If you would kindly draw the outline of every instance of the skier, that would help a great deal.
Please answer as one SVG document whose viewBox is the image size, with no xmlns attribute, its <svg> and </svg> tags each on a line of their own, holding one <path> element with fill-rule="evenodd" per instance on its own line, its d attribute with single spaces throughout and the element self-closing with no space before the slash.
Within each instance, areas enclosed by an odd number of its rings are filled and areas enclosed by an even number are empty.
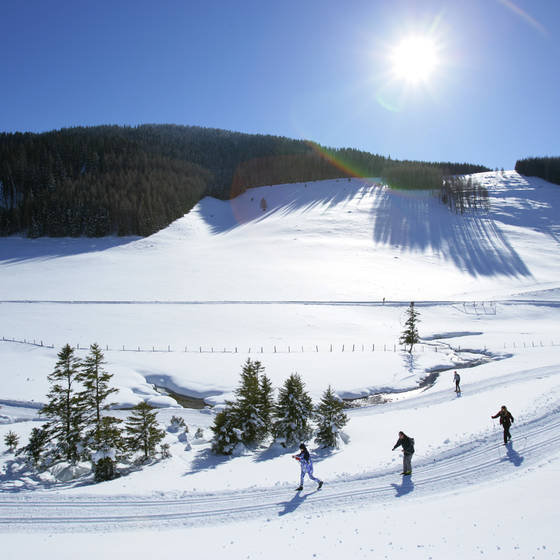
<svg viewBox="0 0 560 560">
<path fill-rule="evenodd" d="M 302 442 L 299 447 L 300 451 L 299 455 L 293 455 L 292 457 L 300 462 L 301 471 L 300 478 L 300 485 L 295 491 L 303 491 L 303 483 L 306 472 L 310 478 L 318 483 L 318 489 L 322 489 L 321 488 L 324 482 L 313 476 L 313 466 L 311 458 L 309 452 L 306 447 Z"/>
<path fill-rule="evenodd" d="M 404 432 L 400 431 L 399 432 L 398 440 L 392 449 L 394 451 L 397 447 L 402 446 L 403 456 L 403 470 L 402 475 L 411 475 L 411 460 L 414 453 L 414 438 L 408 437 Z"/>
<path fill-rule="evenodd" d="M 455 369 L 453 379 L 455 383 L 455 391 L 456 393 L 460 393 L 461 392 L 460 385 L 460 376 Z"/>
<path fill-rule="evenodd" d="M 511 439 L 511 435 L 509 431 L 511 425 L 514 421 L 514 419 L 510 412 L 507 409 L 504 404 L 496 415 L 490 417 L 494 419 L 499 417 L 500 419 L 499 421 L 503 428 L 504 446 Z"/>
</svg>

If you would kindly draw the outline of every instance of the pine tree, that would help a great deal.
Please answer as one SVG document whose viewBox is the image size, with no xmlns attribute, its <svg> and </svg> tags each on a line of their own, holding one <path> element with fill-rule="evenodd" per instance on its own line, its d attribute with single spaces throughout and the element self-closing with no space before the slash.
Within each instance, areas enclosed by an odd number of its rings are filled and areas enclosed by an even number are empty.
<svg viewBox="0 0 560 560">
<path fill-rule="evenodd" d="M 109 387 L 109 382 L 113 375 L 105 371 L 104 366 L 105 362 L 103 353 L 100 347 L 96 344 L 90 345 L 90 353 L 81 364 L 81 370 L 77 377 L 84 387 L 84 391 L 80 393 L 81 404 L 86 411 L 85 416 L 85 420 L 90 427 L 88 437 L 98 437 L 98 433 L 101 428 L 102 420 L 102 411 L 108 409 L 110 405 L 106 402 L 108 397 L 112 394 L 118 391 L 118 389 Z"/>
<path fill-rule="evenodd" d="M 47 396 L 50 401 L 38 412 L 49 419 L 47 427 L 50 438 L 56 440 L 59 452 L 70 462 L 75 463 L 80 459 L 80 447 L 82 440 L 82 433 L 84 426 L 84 409 L 77 388 L 78 377 L 80 362 L 74 355 L 74 350 L 67 343 L 58 354 L 58 360 L 53 371 L 48 377 L 52 387 Z"/>
<path fill-rule="evenodd" d="M 133 451 L 140 449 L 143 453 L 143 459 L 146 461 L 155 454 L 156 446 L 162 441 L 165 436 L 165 431 L 159 429 L 154 408 L 147 403 L 143 401 L 132 408 L 132 415 L 126 420 L 127 444 L 128 449 Z"/>
<path fill-rule="evenodd" d="M 315 442 L 323 447 L 337 447 L 340 435 L 340 431 L 348 421 L 348 417 L 344 412 L 344 403 L 334 392 L 330 385 L 323 395 L 321 401 L 315 410 L 315 416 L 317 423 L 317 433 Z"/>
<path fill-rule="evenodd" d="M 235 414 L 235 410 L 231 402 L 226 402 L 226 407 L 215 416 L 214 423 L 211 429 L 214 435 L 212 442 L 212 449 L 214 453 L 229 455 L 233 452 L 235 448 L 242 440 L 242 432 L 238 427 L 238 420 Z"/>
<path fill-rule="evenodd" d="M 12 431 L 8 431 L 4 438 L 5 445 L 8 447 L 10 452 L 14 453 L 18 445 L 19 441 L 19 437 L 16 433 Z"/>
<path fill-rule="evenodd" d="M 265 438 L 271 430 L 271 422 L 274 406 L 273 388 L 270 380 L 264 373 L 260 376 L 259 383 L 259 395 L 258 404 L 260 417 L 262 421 L 262 428 L 258 435 L 259 442 L 265 439 Z"/>
<path fill-rule="evenodd" d="M 235 410 L 234 415 L 237 420 L 236 427 L 240 429 L 242 434 L 241 439 L 242 443 L 246 445 L 252 445 L 260 442 L 265 437 L 268 430 L 261 413 L 261 398 L 260 375 L 265 369 L 259 361 L 253 362 L 248 358 L 242 369 L 240 386 L 235 392 L 237 399 L 233 406 Z"/>
<path fill-rule="evenodd" d="M 299 375 L 294 372 L 285 382 L 279 393 L 278 399 L 274 411 L 275 421 L 272 428 L 273 435 L 276 441 L 282 443 L 285 447 L 289 447 L 308 439 L 311 435 L 310 419 L 313 411 L 313 407 L 311 399 L 304 389 L 304 384 Z"/>
<path fill-rule="evenodd" d="M 32 465 L 37 466 L 43 457 L 47 443 L 49 439 L 49 435 L 47 429 L 47 425 L 43 425 L 40 429 L 36 427 L 32 429 L 29 440 L 28 445 L 18 450 L 17 455 L 23 455 Z"/>
<path fill-rule="evenodd" d="M 414 345 L 420 341 L 417 327 L 419 314 L 415 309 L 414 302 L 411 302 L 409 308 L 406 310 L 407 318 L 405 322 L 405 327 L 399 341 L 401 344 L 410 346 L 408 352 L 411 353 Z"/>
<path fill-rule="evenodd" d="M 126 450 L 126 442 L 119 426 L 122 422 L 122 420 L 109 416 L 105 416 L 101 418 L 99 428 L 93 432 L 90 442 L 93 451 L 92 458 L 94 466 L 94 478 L 96 482 L 106 481 L 115 478 L 116 474 L 116 466 L 118 459 L 124 457 Z"/>
</svg>

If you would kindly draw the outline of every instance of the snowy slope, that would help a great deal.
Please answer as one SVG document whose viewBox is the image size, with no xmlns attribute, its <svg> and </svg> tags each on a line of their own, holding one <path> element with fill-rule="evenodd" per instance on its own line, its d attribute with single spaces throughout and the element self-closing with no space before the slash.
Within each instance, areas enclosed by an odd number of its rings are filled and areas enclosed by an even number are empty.
<svg viewBox="0 0 560 560">
<path fill-rule="evenodd" d="M 394 193 L 366 179 L 257 188 L 228 203 L 204 198 L 193 211 L 164 230 L 146 239 L 0 239 L 0 336 L 23 342 L 0 341 L 0 530 L 6 558 L 76 558 L 93 558 L 99 555 L 174 558 L 186 550 L 205 559 L 226 553 L 229 558 L 339 557 L 380 558 L 557 558 L 560 548 L 553 481 L 560 465 L 560 337 L 559 187 L 511 172 L 475 176 L 490 190 L 489 214 L 460 216 L 449 212 L 427 193 Z M 172 415 L 182 415 L 192 431 L 202 427 L 205 436 L 189 449 L 171 431 L 166 435 L 173 457 L 106 483 L 92 486 L 89 474 L 73 482 L 58 482 L 50 473 L 31 473 L 1 446 L 8 429 L 25 438 L 38 422 L 37 409 L 44 400 L 58 348 L 67 341 L 83 350 L 95 340 L 103 346 L 122 407 L 146 400 L 159 407 L 158 420 L 167 426 Z M 345 399 L 382 392 L 388 403 L 351 409 L 344 444 L 337 451 L 313 450 L 317 475 L 326 481 L 320 493 L 308 481 L 303 493 L 294 493 L 299 472 L 289 450 L 267 446 L 230 459 L 208 453 L 213 411 L 178 408 L 173 399 L 158 392 L 156 385 L 218 405 L 231 396 L 246 358 L 259 359 L 277 388 L 293 370 L 301 374 L 314 401 L 330 383 Z M 408 301 L 417 300 L 422 341 L 411 358 L 397 346 Z M 401 428 L 417 439 L 412 478 L 400 477 L 400 454 L 390 451 Z M 490 417 L 504 403 L 514 413 L 513 446 L 503 447 L 500 428 Z M 451 387 L 454 368 L 461 372 L 463 392 L 458 398 Z M 441 372 L 433 384 L 422 386 L 421 381 L 434 369 Z"/>
<path fill-rule="evenodd" d="M 492 299 L 514 293 L 555 288 L 560 272 L 557 254 L 559 187 L 511 172 L 504 174 L 482 174 L 475 176 L 489 188 L 492 209 L 488 215 L 454 215 L 428 193 L 393 192 L 370 181 L 353 179 L 251 189 L 233 201 L 202 200 L 188 215 L 156 234 L 144 239 L 0 239 L 0 291 L 3 300 L 219 301 L 230 300 L 254 301 L 321 300 L 365 301 L 396 300 Z M 267 212 L 260 210 L 261 198 L 267 201 Z"/>
</svg>

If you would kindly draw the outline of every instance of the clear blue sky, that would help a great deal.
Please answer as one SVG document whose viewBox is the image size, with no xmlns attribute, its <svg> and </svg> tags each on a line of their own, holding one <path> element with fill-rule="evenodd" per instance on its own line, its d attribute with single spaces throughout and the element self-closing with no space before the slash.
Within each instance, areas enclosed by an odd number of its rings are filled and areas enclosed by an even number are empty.
<svg viewBox="0 0 560 560">
<path fill-rule="evenodd" d="M 0 131 L 39 131 L 82 125 L 162 123 L 186 124 L 309 139 L 331 147 L 353 147 L 401 159 L 468 161 L 511 170 L 517 158 L 560 154 L 560 0 L 346 0 L 288 0 L 269 2 L 265 0 L 40 0 L 0 1 Z M 391 75 L 391 49 L 412 34 L 429 36 L 437 48 L 438 65 L 424 81 L 414 86 Z"/>
</svg>

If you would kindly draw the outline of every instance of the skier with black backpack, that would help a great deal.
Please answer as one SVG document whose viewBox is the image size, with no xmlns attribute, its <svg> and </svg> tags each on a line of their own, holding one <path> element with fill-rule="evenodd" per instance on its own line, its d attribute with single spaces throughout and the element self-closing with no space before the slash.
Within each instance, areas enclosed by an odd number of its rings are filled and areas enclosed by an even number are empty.
<svg viewBox="0 0 560 560">
<path fill-rule="evenodd" d="M 504 444 L 507 444 L 509 440 L 511 440 L 510 428 L 512 423 L 514 422 L 514 418 L 505 405 L 502 405 L 500 409 L 497 414 L 491 416 L 491 418 L 495 419 L 499 417 L 499 421 L 503 428 L 503 434 Z"/>
<path fill-rule="evenodd" d="M 398 439 L 392 450 L 395 450 L 397 447 L 402 446 L 403 456 L 403 470 L 402 475 L 411 475 L 412 470 L 411 465 L 411 460 L 414 453 L 414 439 L 406 435 L 403 431 L 399 431 Z"/>
</svg>

